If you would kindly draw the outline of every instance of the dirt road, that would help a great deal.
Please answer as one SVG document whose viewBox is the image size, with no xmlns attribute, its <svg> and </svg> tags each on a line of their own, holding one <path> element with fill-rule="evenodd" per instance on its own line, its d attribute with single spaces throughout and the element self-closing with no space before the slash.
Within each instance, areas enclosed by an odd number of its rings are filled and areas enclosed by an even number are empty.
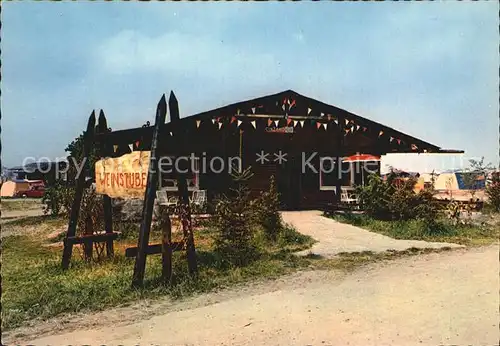
<svg viewBox="0 0 500 346">
<path fill-rule="evenodd" d="M 225 298 L 219 294 L 204 295 L 207 305 L 195 307 L 187 305 L 185 310 L 171 312 L 127 325 L 113 325 L 113 313 L 101 313 L 105 318 L 100 322 L 110 327 L 92 328 L 30 341 L 35 345 L 91 344 L 124 345 L 140 344 L 193 345 L 440 345 L 497 345 L 499 338 L 499 280 L 498 245 L 489 247 L 430 254 L 400 259 L 395 261 L 370 265 L 346 276 L 337 276 L 330 272 L 303 272 L 282 281 L 278 288 L 273 284 L 239 295 L 229 295 Z M 219 303 L 210 303 L 215 295 Z"/>
</svg>

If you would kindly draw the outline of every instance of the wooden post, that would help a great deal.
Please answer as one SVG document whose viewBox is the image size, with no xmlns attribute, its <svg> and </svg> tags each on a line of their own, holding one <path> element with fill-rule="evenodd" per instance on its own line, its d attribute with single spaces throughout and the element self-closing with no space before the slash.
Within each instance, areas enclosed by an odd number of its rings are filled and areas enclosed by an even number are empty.
<svg viewBox="0 0 500 346">
<path fill-rule="evenodd" d="M 146 251 L 148 247 L 154 204 L 158 182 L 158 168 L 157 151 L 161 126 L 162 127 L 164 125 L 167 113 L 165 96 L 164 94 L 158 103 L 152 140 L 150 161 L 143 209 L 142 216 L 142 220 L 138 242 L 138 250 L 135 263 L 132 284 L 135 287 L 142 286 L 144 278 L 147 252 Z"/>
<path fill-rule="evenodd" d="M 177 183 L 179 191 L 180 213 L 180 218 L 183 225 L 183 233 L 186 244 L 187 261 L 190 274 L 195 274 L 197 271 L 197 264 L 194 240 L 192 228 L 191 215 L 186 175 L 176 172 L 177 176 Z M 169 99 L 169 105 L 171 122 L 174 126 L 174 138 L 178 138 L 180 149 L 174 148 L 176 158 L 187 153 L 185 151 L 187 140 L 185 130 L 177 126 L 180 120 L 178 102 L 173 92 L 171 91 Z"/>
<path fill-rule="evenodd" d="M 67 240 L 69 237 L 75 237 L 81 204 L 86 182 L 86 172 L 84 167 L 76 179 L 76 189 L 69 220 L 68 228 L 64 242 L 64 247 L 62 261 L 62 268 L 67 269 L 69 268 L 73 247 L 73 242 Z M 83 158 L 85 161 L 85 167 L 88 163 L 89 154 L 93 146 L 96 119 L 95 116 L 95 111 L 92 112 L 89 118 L 86 131 L 84 135 Z"/>
<path fill-rule="evenodd" d="M 105 232 L 109 234 L 113 233 L 112 207 L 112 203 L 111 198 L 107 195 L 103 195 L 104 220 Z M 97 129 L 98 134 L 102 134 L 108 132 L 108 128 L 106 118 L 104 113 L 102 109 L 100 110 Z M 101 158 L 111 156 L 111 150 L 109 150 L 109 146 L 102 142 L 99 145 L 99 155 Z M 106 251 L 107 257 L 111 257 L 114 255 L 113 240 L 111 238 L 106 241 Z"/>
<path fill-rule="evenodd" d="M 162 279 L 163 283 L 167 284 L 171 282 L 172 278 L 172 256 L 171 231 L 171 223 L 167 207 L 163 206 L 160 206 L 160 225 L 162 232 Z"/>
<path fill-rule="evenodd" d="M 341 176 L 342 161 L 341 163 L 343 153 L 344 139 L 344 125 L 345 120 L 343 116 L 339 114 L 338 119 L 339 124 L 337 134 L 338 134 L 337 143 L 336 157 L 335 174 L 337 178 L 336 183 L 336 198 L 337 206 L 340 205 L 341 199 L 342 175 Z"/>
</svg>

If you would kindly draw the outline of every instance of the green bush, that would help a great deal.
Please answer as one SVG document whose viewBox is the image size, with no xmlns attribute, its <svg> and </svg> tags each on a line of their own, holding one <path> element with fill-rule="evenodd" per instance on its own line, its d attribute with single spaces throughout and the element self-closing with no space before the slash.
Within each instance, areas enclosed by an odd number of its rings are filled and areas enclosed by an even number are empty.
<svg viewBox="0 0 500 346">
<path fill-rule="evenodd" d="M 65 183 L 59 180 L 57 180 L 46 189 L 43 197 L 42 198 L 43 209 L 45 214 L 49 214 L 53 216 L 56 216 L 62 213 L 68 214 L 71 209 L 72 201 L 73 203 L 74 190 L 73 188 L 65 185 Z"/>
<path fill-rule="evenodd" d="M 364 186 L 358 186 L 356 190 L 358 195 L 360 206 L 367 214 L 377 219 L 391 219 L 391 211 L 390 207 L 391 197 L 394 192 L 394 186 L 390 183 L 392 180 L 391 178 L 389 183 L 385 181 L 378 175 L 373 174 L 368 177 L 368 183 Z"/>
<path fill-rule="evenodd" d="M 430 224 L 436 219 L 439 211 L 439 204 L 434 198 L 434 191 L 432 187 L 427 187 L 417 193 L 413 192 L 417 179 L 411 178 L 405 180 L 395 179 L 394 174 L 389 174 L 388 178 L 384 181 L 379 175 L 372 175 L 368 177 L 368 185 L 357 187 L 357 191 L 362 209 L 371 217 L 380 220 L 405 220 L 420 219 Z"/>
<path fill-rule="evenodd" d="M 420 219 L 429 225 L 433 225 L 436 221 L 439 216 L 441 210 L 441 206 L 435 196 L 434 183 L 430 187 L 426 187 L 420 191 L 417 195 L 417 203 L 415 207 L 415 214 L 416 218 Z"/>
<path fill-rule="evenodd" d="M 416 183 L 416 179 L 412 178 L 407 179 L 409 180 L 398 181 L 393 183 L 393 192 L 389 199 L 389 204 L 388 208 L 390 211 L 392 217 L 398 220 L 408 220 L 416 218 L 417 214 L 417 208 L 419 205 L 419 201 L 418 197 L 413 190 Z"/>
</svg>

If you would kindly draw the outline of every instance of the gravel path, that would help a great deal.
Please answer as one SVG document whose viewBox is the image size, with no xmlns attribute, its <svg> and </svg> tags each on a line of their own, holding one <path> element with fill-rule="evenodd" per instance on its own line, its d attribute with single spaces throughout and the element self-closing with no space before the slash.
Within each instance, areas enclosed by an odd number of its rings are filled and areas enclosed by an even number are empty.
<svg viewBox="0 0 500 346">
<path fill-rule="evenodd" d="M 116 311 L 101 313 L 102 321 L 94 321 L 94 327 L 85 328 L 66 334 L 46 337 L 29 342 L 35 345 L 99 344 L 114 345 L 156 344 L 161 345 L 437 345 L 498 345 L 499 336 L 498 314 L 499 298 L 499 278 L 498 245 L 485 248 L 422 255 L 367 266 L 350 275 L 337 277 L 321 271 L 301 273 L 273 288 L 262 287 L 239 296 L 231 296 L 226 299 L 216 294 L 218 303 L 213 303 L 214 294 L 201 296 L 210 305 L 193 307 L 191 302 L 184 310 L 178 310 L 128 325 L 118 325 L 112 322 Z"/>
<path fill-rule="evenodd" d="M 446 247 L 455 248 L 464 247 L 457 244 L 420 241 L 416 240 L 398 240 L 357 227 L 351 225 L 340 223 L 332 219 L 321 216 L 321 211 L 299 211 L 295 212 L 283 212 L 282 215 L 285 222 L 295 226 L 297 230 L 301 233 L 309 235 L 318 241 L 311 249 L 301 252 L 304 255 L 311 253 L 329 258 L 343 252 L 361 252 L 365 251 L 382 252 L 389 250 L 393 250 L 402 251 L 413 247 L 422 249 L 427 248 L 437 249 Z"/>
</svg>

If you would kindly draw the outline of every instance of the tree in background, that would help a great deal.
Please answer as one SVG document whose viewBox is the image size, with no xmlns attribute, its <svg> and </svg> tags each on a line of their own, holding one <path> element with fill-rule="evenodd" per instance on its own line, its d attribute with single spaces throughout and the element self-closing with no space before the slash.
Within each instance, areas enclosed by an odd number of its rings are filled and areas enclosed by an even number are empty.
<svg viewBox="0 0 500 346">
<path fill-rule="evenodd" d="M 463 181 L 464 183 L 464 187 L 470 192 L 472 200 L 474 199 L 476 192 L 484 186 L 480 183 L 481 177 L 485 180 L 487 172 L 491 167 L 491 163 L 486 164 L 483 156 L 480 160 L 470 159 L 469 162 L 470 167 L 466 169 L 464 174 L 462 174 Z"/>
<path fill-rule="evenodd" d="M 279 211 L 279 194 L 277 190 L 274 176 L 270 176 L 270 183 L 268 191 L 261 192 L 260 196 L 256 201 L 256 206 L 258 214 L 258 220 L 264 231 L 264 233 L 269 240 L 273 241 L 277 240 L 284 227 L 281 215 Z"/>
<path fill-rule="evenodd" d="M 255 245 L 253 241 L 255 233 L 254 225 L 256 213 L 250 197 L 250 192 L 246 183 L 252 174 L 249 168 L 240 173 L 233 174 L 232 179 L 233 185 L 228 194 L 220 197 L 215 204 L 213 219 L 213 224 L 216 231 L 214 239 L 215 249 L 221 256 L 224 262 L 236 266 L 245 266 L 255 258 L 257 253 Z"/>
<path fill-rule="evenodd" d="M 493 207 L 494 211 L 499 212 L 500 212 L 500 172 L 493 172 L 491 182 L 487 185 L 486 189 L 486 193 L 489 199 L 489 204 Z"/>
<path fill-rule="evenodd" d="M 76 185 L 76 180 L 79 168 L 86 159 L 82 174 L 87 174 L 90 178 L 95 178 L 95 172 L 93 168 L 98 158 L 97 153 L 95 148 L 92 149 L 88 158 L 83 158 L 83 149 L 84 137 L 83 132 L 79 137 L 75 138 L 72 142 L 68 144 L 64 151 L 68 153 L 67 157 L 68 161 L 67 181 L 64 181 L 58 178 L 46 188 L 42 201 L 44 205 L 44 213 L 56 216 L 60 214 L 61 212 L 66 214 L 69 213 L 73 199 Z"/>
</svg>

